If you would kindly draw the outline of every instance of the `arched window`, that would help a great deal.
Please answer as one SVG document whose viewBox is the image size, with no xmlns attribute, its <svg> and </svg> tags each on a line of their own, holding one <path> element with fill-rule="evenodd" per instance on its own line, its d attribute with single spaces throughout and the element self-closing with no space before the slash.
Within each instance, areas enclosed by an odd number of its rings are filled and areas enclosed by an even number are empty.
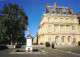
<svg viewBox="0 0 80 57">
<path fill-rule="evenodd" d="M 73 38 L 73 42 L 75 43 L 76 42 L 76 38 Z"/>
<path fill-rule="evenodd" d="M 55 37 L 55 41 L 57 44 L 58 40 L 58 37 Z"/>
<path fill-rule="evenodd" d="M 67 42 L 70 42 L 70 37 L 68 37 L 67 40 Z"/>
<path fill-rule="evenodd" d="M 62 43 L 64 43 L 64 37 L 62 37 L 61 40 Z"/>
</svg>

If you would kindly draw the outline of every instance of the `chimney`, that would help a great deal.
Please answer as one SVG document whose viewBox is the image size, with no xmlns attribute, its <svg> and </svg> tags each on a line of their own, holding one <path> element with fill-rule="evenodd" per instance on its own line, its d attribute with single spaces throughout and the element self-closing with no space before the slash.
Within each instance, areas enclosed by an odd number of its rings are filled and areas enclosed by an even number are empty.
<svg viewBox="0 0 80 57">
<path fill-rule="evenodd" d="M 48 5 L 50 4 L 46 4 L 46 7 L 50 6 Z"/>
<path fill-rule="evenodd" d="M 76 15 L 80 17 L 80 13 L 77 12 Z"/>
<path fill-rule="evenodd" d="M 70 11 L 73 15 L 73 9 L 70 9 Z"/>
<path fill-rule="evenodd" d="M 54 8 L 55 7 L 57 7 L 56 2 L 55 0 L 53 3 Z"/>
<path fill-rule="evenodd" d="M 61 6 L 64 7 L 64 5 Z"/>
</svg>

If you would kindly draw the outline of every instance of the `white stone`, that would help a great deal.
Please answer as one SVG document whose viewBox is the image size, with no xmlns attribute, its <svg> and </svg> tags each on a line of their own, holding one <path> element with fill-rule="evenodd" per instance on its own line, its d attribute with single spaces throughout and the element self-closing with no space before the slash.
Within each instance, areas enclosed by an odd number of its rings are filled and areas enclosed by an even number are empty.
<svg viewBox="0 0 80 57">
<path fill-rule="evenodd" d="M 26 51 L 30 50 L 31 52 L 32 50 L 32 38 L 31 37 L 27 37 L 26 42 Z"/>
</svg>

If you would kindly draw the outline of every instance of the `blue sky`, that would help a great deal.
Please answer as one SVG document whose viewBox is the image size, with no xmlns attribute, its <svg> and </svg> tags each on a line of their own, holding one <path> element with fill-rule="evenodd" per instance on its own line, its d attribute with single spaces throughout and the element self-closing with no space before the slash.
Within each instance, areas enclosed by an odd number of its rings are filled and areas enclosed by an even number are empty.
<svg viewBox="0 0 80 57">
<path fill-rule="evenodd" d="M 73 9 L 73 13 L 76 14 L 76 12 L 80 12 L 80 0 L 0 0 L 0 8 L 1 10 L 4 4 L 13 3 L 11 4 L 15 3 L 19 5 L 20 7 L 23 6 L 24 10 L 25 13 L 26 11 L 26 14 L 28 17 L 29 22 L 28 20 L 29 23 L 28 28 L 29 28 L 31 32 L 31 36 L 33 36 L 33 37 L 37 34 L 35 33 L 39 31 L 38 30 L 39 22 L 43 14 L 46 7 L 47 2 L 50 6 L 53 6 L 53 1 L 56 1 L 57 6 L 62 6 L 63 3 L 65 7 L 68 6 L 70 6 L 68 7 Z M 27 37 L 27 31 L 25 31 L 25 37 Z"/>
</svg>

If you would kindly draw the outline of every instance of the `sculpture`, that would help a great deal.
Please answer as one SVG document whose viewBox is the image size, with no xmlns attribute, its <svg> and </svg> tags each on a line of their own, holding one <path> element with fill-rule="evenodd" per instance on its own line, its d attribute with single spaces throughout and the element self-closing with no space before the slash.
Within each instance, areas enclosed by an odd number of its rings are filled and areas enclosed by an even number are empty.
<svg viewBox="0 0 80 57">
<path fill-rule="evenodd" d="M 30 36 L 30 30 L 28 28 L 28 36 Z"/>
</svg>

